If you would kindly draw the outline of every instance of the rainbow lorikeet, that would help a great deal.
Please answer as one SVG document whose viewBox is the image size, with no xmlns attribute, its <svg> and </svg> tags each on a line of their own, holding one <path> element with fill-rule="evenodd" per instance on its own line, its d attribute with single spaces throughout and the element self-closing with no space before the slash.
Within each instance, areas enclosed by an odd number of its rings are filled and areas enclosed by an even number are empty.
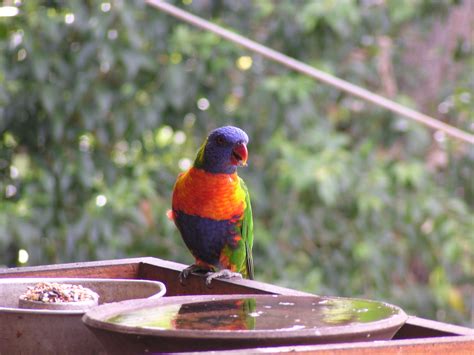
<svg viewBox="0 0 474 355">
<path fill-rule="evenodd" d="M 181 282 L 193 271 L 207 271 L 206 283 L 208 284 L 215 278 L 245 277 L 253 279 L 253 263 L 252 256 L 253 234 L 253 220 L 249 192 L 244 182 L 237 174 L 237 167 L 246 165 L 248 154 L 247 148 L 248 136 L 243 130 L 232 126 L 225 126 L 213 130 L 199 149 L 193 165 L 189 170 L 179 175 L 174 187 L 172 199 L 172 208 L 170 216 L 174 221 L 186 245 L 195 258 L 195 263 L 182 271 L 180 275 Z"/>
</svg>

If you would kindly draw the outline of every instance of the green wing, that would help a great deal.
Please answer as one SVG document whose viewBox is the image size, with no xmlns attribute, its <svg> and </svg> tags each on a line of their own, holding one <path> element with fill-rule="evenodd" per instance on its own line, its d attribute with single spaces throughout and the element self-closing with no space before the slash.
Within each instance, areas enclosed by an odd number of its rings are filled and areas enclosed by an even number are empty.
<svg viewBox="0 0 474 355">
<path fill-rule="evenodd" d="M 241 236 L 244 241 L 245 245 L 245 253 L 247 274 L 249 279 L 254 279 L 254 271 L 252 254 L 253 240 L 253 220 L 251 204 L 249 192 L 244 181 L 239 177 L 241 186 L 245 193 L 245 198 L 246 206 L 243 217 L 242 224 Z"/>
</svg>

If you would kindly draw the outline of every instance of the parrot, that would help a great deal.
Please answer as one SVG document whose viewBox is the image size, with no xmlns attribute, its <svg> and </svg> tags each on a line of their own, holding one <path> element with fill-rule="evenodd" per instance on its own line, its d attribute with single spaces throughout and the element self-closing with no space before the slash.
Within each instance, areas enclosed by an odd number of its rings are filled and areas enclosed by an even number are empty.
<svg viewBox="0 0 474 355">
<path fill-rule="evenodd" d="M 252 254 L 253 240 L 253 218 L 249 192 L 245 183 L 237 174 L 237 167 L 247 166 L 248 154 L 247 145 L 249 141 L 248 135 L 240 128 L 232 126 L 222 126 L 211 131 L 197 152 L 193 165 L 186 171 L 178 175 L 172 194 L 172 208 L 168 213 L 168 217 L 173 220 L 185 244 L 195 259 L 195 263 L 184 269 L 178 277 L 181 284 L 193 272 L 205 272 L 206 284 L 210 285 L 213 279 L 218 278 L 230 279 L 234 277 L 254 279 L 254 271 Z"/>
</svg>

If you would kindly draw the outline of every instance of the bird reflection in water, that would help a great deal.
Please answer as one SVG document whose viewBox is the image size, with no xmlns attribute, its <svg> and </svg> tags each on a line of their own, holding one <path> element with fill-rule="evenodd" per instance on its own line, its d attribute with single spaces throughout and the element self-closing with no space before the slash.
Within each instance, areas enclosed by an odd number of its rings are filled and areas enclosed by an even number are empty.
<svg viewBox="0 0 474 355">
<path fill-rule="evenodd" d="M 176 315 L 172 322 L 175 329 L 209 330 L 209 329 L 222 331 L 223 330 L 251 330 L 255 329 L 256 317 L 259 313 L 256 313 L 256 302 L 255 298 L 224 300 L 217 302 L 203 302 L 183 304 Z"/>
</svg>

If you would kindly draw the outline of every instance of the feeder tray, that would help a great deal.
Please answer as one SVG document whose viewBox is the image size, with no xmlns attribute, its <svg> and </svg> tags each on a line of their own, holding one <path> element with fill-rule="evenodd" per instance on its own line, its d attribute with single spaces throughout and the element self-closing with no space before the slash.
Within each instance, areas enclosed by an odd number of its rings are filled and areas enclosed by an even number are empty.
<svg viewBox="0 0 474 355">
<path fill-rule="evenodd" d="M 17 278 L 34 277 L 43 279 L 50 277 L 127 279 L 136 280 L 158 280 L 166 284 L 166 296 L 163 300 L 176 296 L 190 296 L 211 295 L 216 298 L 225 295 L 255 295 L 316 296 L 311 294 L 266 283 L 246 279 L 214 280 L 211 287 L 207 287 L 202 278 L 192 274 L 183 285 L 178 280 L 178 275 L 187 265 L 151 257 L 136 258 L 49 265 L 4 269 L 0 269 L 0 278 Z M 321 344 L 299 344 L 273 347 L 269 345 L 241 350 L 214 350 L 213 354 L 234 355 L 265 352 L 317 354 L 339 353 L 343 354 L 418 353 L 462 353 L 471 354 L 474 346 L 474 329 L 421 318 L 409 314 L 407 320 L 397 332 L 391 340 L 374 341 L 373 335 L 365 340 L 356 342 Z M 80 321 L 80 314 L 77 319 L 89 338 L 88 342 L 81 342 L 75 338 L 71 341 L 58 339 L 59 334 L 51 332 L 36 332 L 36 328 L 32 329 L 36 334 L 28 334 L 28 329 L 12 328 L 13 320 L 23 315 L 17 314 L 6 318 L 4 309 L 0 307 L 0 354 L 7 354 L 20 352 L 37 354 L 68 353 L 86 354 L 99 353 L 98 348 L 104 349 L 96 338 Z M 27 347 L 27 339 L 38 339 L 33 350 Z M 99 291 L 101 302 L 112 302 L 118 300 L 113 298 L 105 300 Z M 0 284 L 0 296 L 4 297 L 3 288 L 4 284 Z M 59 343 L 57 348 L 50 348 L 54 341 Z M 61 319 L 51 319 L 53 325 Z M 22 289 L 15 297 L 25 290 Z"/>
</svg>

